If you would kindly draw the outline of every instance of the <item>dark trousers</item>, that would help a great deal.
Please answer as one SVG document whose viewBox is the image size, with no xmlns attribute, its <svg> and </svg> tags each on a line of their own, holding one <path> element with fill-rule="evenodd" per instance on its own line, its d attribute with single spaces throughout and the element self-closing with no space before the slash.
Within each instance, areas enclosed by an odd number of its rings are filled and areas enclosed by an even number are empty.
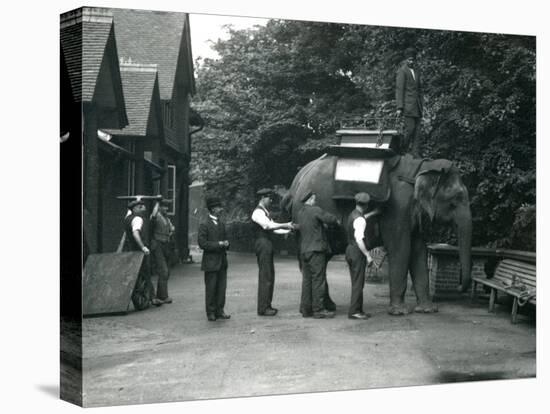
<svg viewBox="0 0 550 414">
<path fill-rule="evenodd" d="M 346 261 L 347 261 L 351 278 L 351 293 L 350 306 L 347 314 L 350 315 L 363 312 L 363 289 L 365 280 L 366 258 L 356 245 L 348 245 L 346 252 Z"/>
<path fill-rule="evenodd" d="M 205 272 L 205 284 L 206 292 L 205 296 L 206 312 L 207 314 L 218 315 L 224 311 L 226 293 L 227 277 L 227 265 L 224 265 L 219 271 Z"/>
<path fill-rule="evenodd" d="M 169 253 L 169 242 L 162 242 L 155 240 L 152 244 L 152 251 L 155 262 L 156 272 L 158 276 L 157 291 L 156 298 L 163 300 L 168 297 L 168 281 L 170 274 L 168 263 Z"/>
<path fill-rule="evenodd" d="M 420 127 L 420 123 L 421 117 L 416 117 L 404 116 L 404 139 L 401 145 L 401 153 L 409 153 L 417 157 L 420 156 L 418 148 L 418 140 L 417 138 Z"/>
<path fill-rule="evenodd" d="M 308 314 L 321 311 L 325 308 L 325 295 L 327 295 L 326 272 L 326 256 L 324 252 L 307 252 L 301 254 L 302 272 L 302 288 L 300 310 L 303 314 Z"/>
<path fill-rule="evenodd" d="M 265 238 L 260 238 L 255 241 L 255 251 L 259 270 L 258 277 L 258 288 L 257 311 L 259 314 L 263 314 L 267 309 L 271 308 L 272 299 L 273 297 L 275 273 L 274 268 L 273 249 L 272 242 Z"/>
</svg>

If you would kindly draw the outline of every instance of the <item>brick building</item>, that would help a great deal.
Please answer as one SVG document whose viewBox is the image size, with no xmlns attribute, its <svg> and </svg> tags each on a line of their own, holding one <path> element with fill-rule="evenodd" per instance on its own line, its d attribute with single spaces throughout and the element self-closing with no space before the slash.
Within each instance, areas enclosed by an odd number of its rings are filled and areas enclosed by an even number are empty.
<svg viewBox="0 0 550 414">
<path fill-rule="evenodd" d="M 73 243 L 80 238 L 64 237 L 65 232 L 73 232 L 76 223 L 69 223 L 64 219 L 71 215 L 67 210 L 80 208 L 83 213 L 77 229 L 83 228 L 83 255 L 103 251 L 101 240 L 100 198 L 102 194 L 99 184 L 100 164 L 100 143 L 97 137 L 98 129 L 123 128 L 128 122 L 122 87 L 112 14 L 106 9 L 81 8 L 61 15 L 60 35 L 61 47 L 61 132 L 68 137 L 61 147 L 61 216 L 61 248 L 63 253 L 65 243 Z M 84 173 L 80 183 L 80 165 Z"/>
<path fill-rule="evenodd" d="M 125 203 L 115 198 L 121 195 L 144 194 L 161 194 L 173 200 L 169 213 L 176 228 L 177 246 L 180 258 L 188 259 L 188 215 L 190 142 L 189 133 L 189 100 L 195 90 L 188 15 L 183 13 L 84 7 L 61 15 L 61 123 L 62 135 L 69 133 L 67 142 L 76 143 L 81 147 L 71 152 L 73 158 L 81 154 L 83 159 L 82 208 L 83 214 L 84 254 L 115 251 L 122 233 L 122 218 L 125 212 Z M 62 194 L 75 190 L 75 183 L 62 184 Z M 63 143 L 62 154 L 75 145 Z M 70 169 L 62 165 L 62 175 Z"/>
<path fill-rule="evenodd" d="M 136 176 L 136 191 L 159 193 L 173 200 L 169 213 L 176 228 L 176 242 L 180 258 L 186 260 L 189 254 L 188 238 L 189 196 L 190 133 L 189 128 L 190 110 L 189 106 L 190 98 L 195 91 L 188 15 L 184 13 L 118 9 L 112 9 L 118 50 L 121 61 L 130 64 L 156 65 L 157 70 L 163 133 L 159 135 L 159 139 L 151 141 L 154 146 L 145 148 L 145 167 L 143 184 Z M 159 166 L 160 170 L 156 171 L 154 166 Z"/>
</svg>

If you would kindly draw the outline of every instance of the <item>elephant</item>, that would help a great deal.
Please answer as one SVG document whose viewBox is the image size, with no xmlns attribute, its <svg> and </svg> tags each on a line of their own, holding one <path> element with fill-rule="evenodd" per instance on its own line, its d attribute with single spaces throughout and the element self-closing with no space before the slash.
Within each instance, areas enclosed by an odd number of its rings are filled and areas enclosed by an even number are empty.
<svg viewBox="0 0 550 414">
<path fill-rule="evenodd" d="M 408 274 L 410 274 L 417 302 L 414 311 L 424 313 L 437 312 L 437 307 L 432 301 L 429 294 L 429 279 L 427 267 L 427 248 L 422 234 L 426 225 L 433 223 L 455 224 L 457 231 L 461 272 L 461 281 L 457 291 L 465 292 L 471 282 L 471 250 L 472 222 L 467 188 L 463 183 L 457 167 L 448 160 L 420 160 L 407 154 L 394 156 L 385 160 L 387 195 L 379 200 L 374 199 L 374 205 L 381 210 L 378 220 L 379 235 L 388 255 L 389 272 L 390 302 L 388 312 L 392 315 L 404 315 L 410 311 L 405 302 Z M 317 204 L 322 208 L 338 216 L 341 223 L 345 223 L 348 215 L 354 208 L 353 193 L 346 197 L 336 194 L 337 186 L 334 176 L 337 155 L 324 155 L 301 168 L 281 201 L 281 207 L 295 220 L 303 204 L 299 201 L 306 192 L 311 190 L 317 194 Z M 343 254 L 346 244 L 345 229 L 341 226 L 331 231 L 331 245 L 334 254 Z M 356 182 L 353 192 L 367 191 L 364 183 Z"/>
</svg>

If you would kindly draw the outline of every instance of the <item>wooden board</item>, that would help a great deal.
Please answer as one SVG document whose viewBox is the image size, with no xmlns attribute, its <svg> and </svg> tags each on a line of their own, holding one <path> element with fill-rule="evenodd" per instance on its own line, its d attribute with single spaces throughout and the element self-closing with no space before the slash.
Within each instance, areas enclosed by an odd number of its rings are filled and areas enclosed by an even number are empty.
<svg viewBox="0 0 550 414">
<path fill-rule="evenodd" d="M 83 273 L 82 298 L 83 315 L 92 315 L 108 313 L 118 313 L 127 311 L 130 303 L 131 297 L 143 260 L 144 254 L 140 252 L 123 252 L 118 253 L 91 254 L 87 259 Z"/>
</svg>

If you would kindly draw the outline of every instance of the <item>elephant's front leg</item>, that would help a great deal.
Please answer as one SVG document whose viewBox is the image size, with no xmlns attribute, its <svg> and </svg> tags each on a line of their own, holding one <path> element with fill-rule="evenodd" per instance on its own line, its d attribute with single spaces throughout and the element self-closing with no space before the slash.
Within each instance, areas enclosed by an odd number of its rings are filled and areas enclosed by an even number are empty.
<svg viewBox="0 0 550 414">
<path fill-rule="evenodd" d="M 438 312 L 437 306 L 431 301 L 429 293 L 429 278 L 427 268 L 427 249 L 425 243 L 419 235 L 413 235 L 411 239 L 411 251 L 409 268 L 417 300 L 417 304 L 414 310 L 415 312 L 426 313 Z"/>
<path fill-rule="evenodd" d="M 410 312 L 405 305 L 405 296 L 407 285 L 407 277 L 410 252 L 410 238 L 405 235 L 396 234 L 390 237 L 391 242 L 385 244 L 388 251 L 389 261 L 389 276 L 390 298 L 390 306 L 388 312 L 391 315 L 404 315 Z"/>
</svg>

